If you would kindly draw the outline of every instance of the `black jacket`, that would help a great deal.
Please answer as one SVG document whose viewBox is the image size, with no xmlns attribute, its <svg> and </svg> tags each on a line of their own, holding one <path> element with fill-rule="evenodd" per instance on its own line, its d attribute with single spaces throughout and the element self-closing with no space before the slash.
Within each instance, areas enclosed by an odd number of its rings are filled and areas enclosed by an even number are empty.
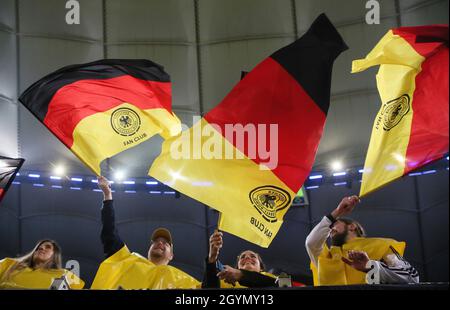
<svg viewBox="0 0 450 310">
<path fill-rule="evenodd" d="M 101 211 L 102 227 L 101 235 L 101 239 L 105 256 L 106 259 L 111 256 L 121 249 L 125 245 L 120 237 L 116 226 L 115 219 L 115 215 L 113 205 L 113 200 L 105 200 Z"/>
<path fill-rule="evenodd" d="M 276 279 L 257 272 L 254 272 L 240 269 L 242 273 L 242 278 L 239 282 L 240 285 L 250 288 L 277 287 Z M 209 263 L 206 257 L 205 264 L 204 275 L 202 283 L 202 288 L 220 288 L 220 280 L 217 276 L 218 271 L 215 263 Z"/>
</svg>

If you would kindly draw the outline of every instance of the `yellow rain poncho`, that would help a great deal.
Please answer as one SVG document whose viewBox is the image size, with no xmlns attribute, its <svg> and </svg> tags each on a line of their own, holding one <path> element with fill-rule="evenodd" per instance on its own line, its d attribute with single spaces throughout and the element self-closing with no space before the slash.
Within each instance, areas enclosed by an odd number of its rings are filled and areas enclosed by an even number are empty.
<svg viewBox="0 0 450 310">
<path fill-rule="evenodd" d="M 91 288 L 94 289 L 194 289 L 200 287 L 200 282 L 182 271 L 174 267 L 166 265 L 156 265 L 147 259 L 136 253 L 131 253 L 126 245 L 124 247 L 101 263 Z"/>
<path fill-rule="evenodd" d="M 54 279 L 59 278 L 64 275 L 71 289 L 82 289 L 85 283 L 73 273 L 65 269 L 34 269 L 27 267 L 19 270 L 15 270 L 8 274 L 8 270 L 16 264 L 17 264 L 17 260 L 9 258 L 6 258 L 0 261 L 0 289 L 49 289 Z"/>
<path fill-rule="evenodd" d="M 357 270 L 346 264 L 342 260 L 343 256 L 348 257 L 348 251 L 362 251 L 366 252 L 371 260 L 380 260 L 392 253 L 391 246 L 402 256 L 406 246 L 406 242 L 399 242 L 393 239 L 381 238 L 355 238 L 340 247 L 333 246 L 329 248 L 325 245 L 323 250 L 318 259 L 318 268 L 311 262 L 311 269 L 313 273 L 314 285 L 339 285 L 366 284 L 366 274 Z"/>
</svg>

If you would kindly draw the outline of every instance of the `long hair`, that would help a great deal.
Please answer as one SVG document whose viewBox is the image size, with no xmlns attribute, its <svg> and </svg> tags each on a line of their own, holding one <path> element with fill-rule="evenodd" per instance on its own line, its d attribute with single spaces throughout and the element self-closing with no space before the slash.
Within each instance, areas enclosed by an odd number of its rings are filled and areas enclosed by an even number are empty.
<svg viewBox="0 0 450 310">
<path fill-rule="evenodd" d="M 357 221 L 353 219 L 344 217 L 342 218 L 338 218 L 337 221 L 340 221 L 344 223 L 348 226 L 349 225 L 354 224 L 356 228 L 355 232 L 358 238 L 359 237 L 366 237 L 366 233 L 365 230 L 361 224 Z"/>
<path fill-rule="evenodd" d="M 35 253 L 43 243 L 48 242 L 52 244 L 53 248 L 53 253 L 52 258 L 41 267 L 39 268 L 46 269 L 58 269 L 62 268 L 62 258 L 61 249 L 59 245 L 53 240 L 49 239 L 45 239 L 37 242 L 33 250 L 26 254 L 22 256 L 15 259 L 17 263 L 10 267 L 8 271 L 5 274 L 4 279 L 8 279 L 13 272 L 21 270 L 26 268 L 30 268 L 35 269 L 35 261 L 32 259 Z"/>
<path fill-rule="evenodd" d="M 256 254 L 257 257 L 260 264 L 261 271 L 265 271 L 266 267 L 259 253 L 252 251 L 252 252 Z M 249 250 L 243 250 L 237 257 L 237 259 L 235 264 L 235 268 L 238 268 L 239 264 L 239 261 L 242 254 L 243 253 Z"/>
</svg>

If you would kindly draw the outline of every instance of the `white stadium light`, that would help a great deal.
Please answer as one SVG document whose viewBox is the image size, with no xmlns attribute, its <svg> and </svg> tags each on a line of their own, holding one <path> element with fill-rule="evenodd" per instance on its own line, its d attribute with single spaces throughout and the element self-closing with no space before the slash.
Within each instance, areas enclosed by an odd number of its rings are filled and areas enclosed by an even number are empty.
<svg viewBox="0 0 450 310">
<path fill-rule="evenodd" d="M 309 179 L 312 180 L 318 179 L 322 179 L 324 177 L 321 175 L 313 175 L 309 176 Z"/>
<path fill-rule="evenodd" d="M 120 181 L 124 179 L 125 177 L 125 173 L 122 171 L 116 171 L 114 174 L 114 178 L 116 181 Z"/>
<path fill-rule="evenodd" d="M 59 165 L 57 166 L 53 169 L 53 172 L 56 177 L 57 176 L 62 176 L 64 175 L 66 170 L 65 170 L 64 166 L 60 165 Z"/>
<path fill-rule="evenodd" d="M 320 187 L 316 185 L 314 186 L 310 186 L 305 188 L 309 190 L 312 189 L 316 189 Z"/>
<path fill-rule="evenodd" d="M 338 161 L 335 161 L 331 163 L 331 167 L 333 171 L 339 171 L 343 169 L 343 165 L 342 162 Z"/>
<path fill-rule="evenodd" d="M 409 176 L 417 176 L 422 175 L 422 172 L 412 172 L 414 173 L 409 173 Z"/>
<path fill-rule="evenodd" d="M 341 176 L 345 176 L 346 174 L 346 172 L 337 172 L 332 174 L 334 175 L 332 176 L 336 177 Z"/>
</svg>

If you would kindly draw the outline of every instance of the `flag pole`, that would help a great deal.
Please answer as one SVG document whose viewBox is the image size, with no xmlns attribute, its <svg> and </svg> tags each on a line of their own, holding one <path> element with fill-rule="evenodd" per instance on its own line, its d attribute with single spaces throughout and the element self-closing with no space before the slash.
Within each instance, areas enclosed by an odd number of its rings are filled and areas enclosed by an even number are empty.
<svg viewBox="0 0 450 310">
<path fill-rule="evenodd" d="M 222 214 L 222 212 L 219 212 L 219 214 L 217 224 L 217 229 L 216 227 L 215 232 L 219 232 L 220 231 L 219 228 L 221 220 Z"/>
</svg>

